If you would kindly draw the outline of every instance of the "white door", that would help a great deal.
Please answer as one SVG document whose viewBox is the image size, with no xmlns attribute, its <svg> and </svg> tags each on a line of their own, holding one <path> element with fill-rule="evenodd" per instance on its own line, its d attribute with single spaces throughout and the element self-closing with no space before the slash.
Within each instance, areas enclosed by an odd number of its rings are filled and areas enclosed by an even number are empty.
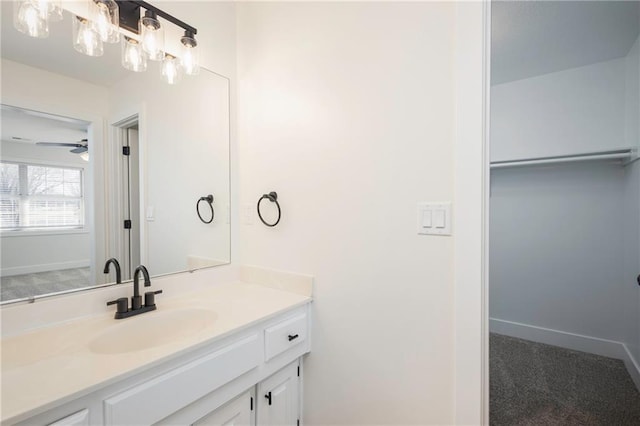
<svg viewBox="0 0 640 426">
<path fill-rule="evenodd" d="M 255 424 L 254 407 L 253 390 L 246 392 L 228 403 L 221 407 L 194 423 L 194 426 L 249 426 Z"/>
<path fill-rule="evenodd" d="M 263 426 L 296 426 L 299 418 L 299 390 L 298 361 L 296 361 L 276 373 L 262 382 L 258 384 L 257 401 L 258 399 L 257 416 L 257 424 Z"/>
</svg>

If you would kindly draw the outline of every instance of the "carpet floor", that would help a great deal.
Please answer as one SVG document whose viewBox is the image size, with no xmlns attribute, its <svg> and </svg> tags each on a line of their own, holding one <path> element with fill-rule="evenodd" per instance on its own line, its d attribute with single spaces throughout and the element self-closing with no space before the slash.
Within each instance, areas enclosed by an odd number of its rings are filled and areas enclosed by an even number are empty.
<svg viewBox="0 0 640 426">
<path fill-rule="evenodd" d="M 86 287 L 90 285 L 90 267 L 79 268 L 51 271 L 4 277 L 0 278 L 0 300 L 3 301 L 17 299 L 67 290 Z"/>
<path fill-rule="evenodd" d="M 621 360 L 604 357 L 491 333 L 490 342 L 490 422 L 491 426 L 516 425 L 597 425 L 640 426 L 640 394 Z"/>
</svg>

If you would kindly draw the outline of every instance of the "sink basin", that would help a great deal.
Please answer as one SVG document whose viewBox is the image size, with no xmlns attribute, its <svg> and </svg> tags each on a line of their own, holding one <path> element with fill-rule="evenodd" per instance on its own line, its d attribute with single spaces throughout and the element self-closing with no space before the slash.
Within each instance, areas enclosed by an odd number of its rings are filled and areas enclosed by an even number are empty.
<svg viewBox="0 0 640 426">
<path fill-rule="evenodd" d="M 89 344 L 89 348 L 92 352 L 100 354 L 114 354 L 138 351 L 171 343 L 190 337 L 213 325 L 217 318 L 217 314 L 213 311 L 205 309 L 186 308 L 163 311 L 159 310 L 145 313 L 122 320 L 114 320 L 115 324 L 94 337 Z"/>
</svg>

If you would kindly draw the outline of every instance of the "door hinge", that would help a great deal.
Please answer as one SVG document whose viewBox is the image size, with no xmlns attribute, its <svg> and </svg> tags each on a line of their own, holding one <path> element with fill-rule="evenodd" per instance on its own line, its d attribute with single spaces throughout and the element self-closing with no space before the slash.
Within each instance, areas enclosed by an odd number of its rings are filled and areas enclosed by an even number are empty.
<svg viewBox="0 0 640 426">
<path fill-rule="evenodd" d="M 250 410 L 253 411 L 253 397 L 251 397 L 250 400 Z"/>
<path fill-rule="evenodd" d="M 124 146 L 123 145 L 122 150 L 123 155 L 128 156 L 130 155 L 130 147 L 128 146 Z"/>
<path fill-rule="evenodd" d="M 300 366 L 298 366 L 297 369 L 297 376 L 300 377 Z"/>
<path fill-rule="evenodd" d="M 130 220 L 124 220 L 124 229 L 131 229 L 132 225 L 132 221 Z"/>
</svg>

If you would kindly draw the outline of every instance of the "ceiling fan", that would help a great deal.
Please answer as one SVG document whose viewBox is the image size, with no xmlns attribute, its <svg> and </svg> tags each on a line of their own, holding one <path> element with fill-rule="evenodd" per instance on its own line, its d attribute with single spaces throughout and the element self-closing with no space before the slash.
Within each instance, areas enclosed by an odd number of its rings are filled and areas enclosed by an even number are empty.
<svg viewBox="0 0 640 426">
<path fill-rule="evenodd" d="M 37 145 L 53 146 L 58 147 L 74 147 L 69 151 L 75 154 L 80 154 L 84 153 L 88 151 L 88 139 L 83 139 L 79 141 L 74 143 L 54 142 L 36 142 Z"/>
</svg>

